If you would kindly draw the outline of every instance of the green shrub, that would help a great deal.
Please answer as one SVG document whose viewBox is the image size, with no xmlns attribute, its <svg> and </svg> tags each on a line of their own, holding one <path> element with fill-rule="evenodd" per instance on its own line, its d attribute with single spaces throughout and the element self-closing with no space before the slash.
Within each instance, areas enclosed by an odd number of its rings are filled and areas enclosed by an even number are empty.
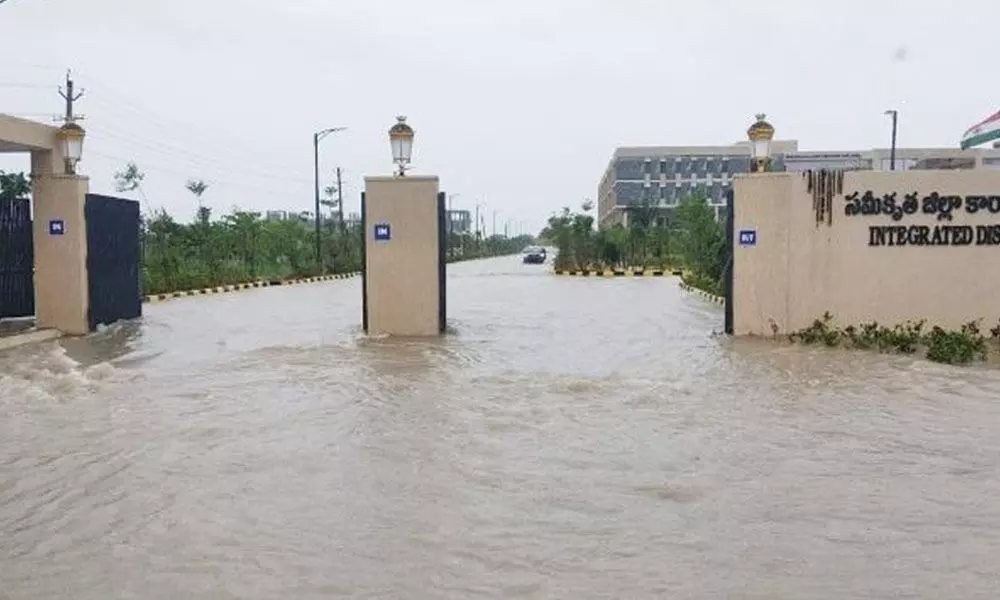
<svg viewBox="0 0 1000 600">
<path fill-rule="evenodd" d="M 930 360 L 948 364 L 966 364 L 975 360 L 986 360 L 988 353 L 985 338 L 982 336 L 977 322 L 971 322 L 962 326 L 959 331 L 946 331 L 938 327 L 934 327 L 928 337 L 927 343 L 928 347 L 927 356 Z"/>
<path fill-rule="evenodd" d="M 886 353 L 914 354 L 921 348 L 926 348 L 926 358 L 933 361 L 952 365 L 967 364 L 975 360 L 986 360 L 988 354 L 987 341 L 980 331 L 978 322 L 971 322 L 964 325 L 957 331 L 947 331 L 937 326 L 925 333 L 925 320 L 910 321 L 890 327 L 882 326 L 875 322 L 865 323 L 858 327 L 851 325 L 841 330 L 833 325 L 833 316 L 828 312 L 808 327 L 788 335 L 790 341 L 806 344 L 820 344 L 831 347 L 842 346 L 860 349 L 871 349 Z M 1000 340 L 1000 324 L 990 331 L 993 338 Z"/>
<path fill-rule="evenodd" d="M 717 296 L 721 296 L 725 293 L 720 282 L 710 277 L 697 272 L 686 272 L 682 277 L 682 281 L 686 284 L 695 288 Z"/>
</svg>

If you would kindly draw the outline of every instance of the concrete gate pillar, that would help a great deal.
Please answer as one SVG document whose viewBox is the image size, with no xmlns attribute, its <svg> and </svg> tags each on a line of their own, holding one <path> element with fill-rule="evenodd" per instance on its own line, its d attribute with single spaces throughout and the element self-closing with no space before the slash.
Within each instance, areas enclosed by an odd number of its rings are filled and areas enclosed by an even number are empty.
<svg viewBox="0 0 1000 600">
<path fill-rule="evenodd" d="M 50 328 L 72 335 L 89 334 L 88 317 L 89 293 L 88 289 L 86 225 L 84 215 L 85 198 L 89 187 L 89 178 L 67 174 L 56 127 L 0 114 L 0 152 L 30 152 L 33 184 L 34 287 L 35 291 L 36 325 L 39 329 Z"/>
<path fill-rule="evenodd" d="M 87 232 L 84 210 L 89 178 L 70 175 L 58 175 L 50 173 L 36 177 L 33 191 L 34 207 L 33 234 L 34 238 L 36 327 L 55 329 L 70 335 L 85 335 L 90 332 L 88 315 L 89 301 L 89 284 L 87 266 Z"/>
<path fill-rule="evenodd" d="M 366 332 L 375 335 L 410 336 L 438 336 L 445 331 L 445 257 L 442 243 L 445 217 L 438 178 L 434 176 L 386 176 L 366 178 L 362 204 L 362 218 L 365 240 L 365 263 L 363 275 L 363 320 Z"/>
</svg>

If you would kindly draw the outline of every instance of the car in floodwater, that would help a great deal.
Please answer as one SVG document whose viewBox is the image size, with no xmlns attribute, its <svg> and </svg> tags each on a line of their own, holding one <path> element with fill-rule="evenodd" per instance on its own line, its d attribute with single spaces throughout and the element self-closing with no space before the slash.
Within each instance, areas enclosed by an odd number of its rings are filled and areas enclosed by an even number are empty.
<svg viewBox="0 0 1000 600">
<path fill-rule="evenodd" d="M 547 255 L 546 251 L 543 247 L 531 246 L 526 248 L 522 251 L 524 264 L 542 264 L 546 261 Z"/>
</svg>

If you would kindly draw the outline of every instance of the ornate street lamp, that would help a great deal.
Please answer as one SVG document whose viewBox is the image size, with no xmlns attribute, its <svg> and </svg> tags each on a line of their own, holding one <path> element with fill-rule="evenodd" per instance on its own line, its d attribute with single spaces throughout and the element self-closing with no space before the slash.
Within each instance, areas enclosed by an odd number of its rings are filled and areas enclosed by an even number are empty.
<svg viewBox="0 0 1000 600">
<path fill-rule="evenodd" d="M 756 120 L 750 127 L 747 132 L 749 138 L 751 143 L 751 151 L 752 157 L 751 172 L 764 172 L 770 156 L 770 147 L 775 131 L 774 127 L 765 120 L 766 115 L 762 113 L 756 114 Z"/>
<path fill-rule="evenodd" d="M 66 173 L 72 175 L 76 174 L 76 165 L 81 160 L 85 131 L 83 128 L 74 122 L 68 121 L 57 131 L 57 136 L 65 163 Z"/>
<path fill-rule="evenodd" d="M 397 123 L 390 128 L 389 133 L 394 163 L 398 166 L 397 176 L 404 176 L 411 159 L 413 139 L 415 134 L 413 129 L 407 124 L 405 116 L 397 116 Z"/>
</svg>

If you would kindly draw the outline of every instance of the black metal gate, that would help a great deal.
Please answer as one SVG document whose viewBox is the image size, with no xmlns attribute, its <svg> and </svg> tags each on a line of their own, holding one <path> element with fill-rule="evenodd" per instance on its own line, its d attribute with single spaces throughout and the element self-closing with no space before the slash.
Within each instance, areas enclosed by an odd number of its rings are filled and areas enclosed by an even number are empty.
<svg viewBox="0 0 1000 600">
<path fill-rule="evenodd" d="M 365 334 L 369 332 L 367 281 L 367 229 L 366 206 L 366 196 L 363 190 L 361 194 L 360 207 L 361 213 L 360 217 L 361 229 L 361 263 L 360 267 L 361 271 L 362 301 L 362 329 Z"/>
<path fill-rule="evenodd" d="M 140 212 L 138 202 L 95 194 L 87 194 L 85 208 L 87 235 L 87 265 L 89 277 L 89 324 L 92 331 L 102 324 L 110 324 L 123 319 L 138 318 L 142 313 L 142 300 L 140 274 Z"/>
<path fill-rule="evenodd" d="M 35 311 L 34 292 L 34 258 L 33 237 L 30 199 L 0 199 L 0 318 L 33 316 Z"/>
<path fill-rule="evenodd" d="M 726 246 L 728 257 L 724 274 L 724 289 L 725 315 L 724 330 L 726 334 L 733 335 L 734 331 L 733 281 L 734 273 L 734 210 L 734 193 L 731 188 L 727 193 L 726 216 Z"/>
<path fill-rule="evenodd" d="M 438 232 L 439 236 L 438 243 L 439 247 L 438 264 L 439 321 L 439 333 L 445 334 L 447 329 L 447 311 L 446 307 L 447 299 L 447 278 L 446 274 L 449 237 L 449 225 L 451 217 L 446 210 L 446 200 L 447 194 L 439 191 L 438 198 Z"/>
</svg>

